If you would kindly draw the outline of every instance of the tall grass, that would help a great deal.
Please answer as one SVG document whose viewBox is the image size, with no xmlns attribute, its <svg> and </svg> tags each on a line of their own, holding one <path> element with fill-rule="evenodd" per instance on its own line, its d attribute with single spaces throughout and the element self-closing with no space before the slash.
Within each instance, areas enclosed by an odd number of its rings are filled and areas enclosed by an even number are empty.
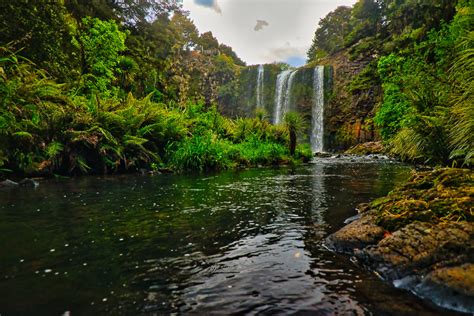
<svg viewBox="0 0 474 316">
<path fill-rule="evenodd" d="M 460 162 L 465 165 L 470 166 L 474 165 L 474 71 L 474 31 L 470 31 L 458 44 L 458 54 L 450 71 L 450 78 L 455 83 L 453 93 L 451 114 L 452 120 L 452 128 L 450 132 L 450 146 L 452 150 L 450 158 Z"/>
</svg>

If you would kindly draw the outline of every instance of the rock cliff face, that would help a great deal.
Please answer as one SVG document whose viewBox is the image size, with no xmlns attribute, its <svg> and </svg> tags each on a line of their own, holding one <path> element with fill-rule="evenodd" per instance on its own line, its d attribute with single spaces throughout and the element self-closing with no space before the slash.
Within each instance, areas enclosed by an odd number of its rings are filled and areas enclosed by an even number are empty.
<svg viewBox="0 0 474 316">
<path fill-rule="evenodd" d="M 263 66 L 263 83 L 261 88 L 257 88 L 258 78 L 258 65 L 246 67 L 241 70 L 237 80 L 225 87 L 222 87 L 218 103 L 220 111 L 225 115 L 232 117 L 247 117 L 255 115 L 257 109 L 258 99 L 261 100 L 260 108 L 266 112 L 268 121 L 272 122 L 276 122 L 278 97 L 278 75 L 282 73 L 289 66 L 281 64 L 267 64 Z M 286 79 L 280 87 L 280 104 L 284 108 L 281 113 L 292 111 L 296 111 L 302 115 L 306 124 L 306 133 L 302 140 L 309 142 L 311 131 L 313 108 L 315 100 L 314 81 L 314 76 L 315 68 L 311 66 L 305 66 L 300 68 L 290 70 Z M 325 101 L 331 97 L 332 71 L 330 67 L 325 67 L 323 88 Z M 257 97 L 259 90 L 261 95 Z M 324 121 L 328 120 L 325 115 Z M 326 133 L 324 136 L 326 142 Z"/>
<path fill-rule="evenodd" d="M 326 243 L 328 247 L 340 252 L 351 254 L 367 267 L 375 271 L 383 278 L 398 287 L 406 289 L 441 306 L 463 312 L 474 313 L 474 215 L 473 211 L 474 199 L 474 171 L 467 169 L 442 169 L 431 172 L 416 174 L 408 184 L 391 192 L 387 197 L 376 200 L 372 203 L 359 206 L 360 217 L 326 239 Z"/>
<path fill-rule="evenodd" d="M 220 110 L 223 114 L 233 118 L 238 117 L 250 117 L 254 115 L 257 108 L 257 93 L 258 65 L 241 68 L 237 80 L 230 83 L 226 87 L 222 87 L 219 94 L 218 105 Z M 274 108 L 275 92 L 275 86 L 278 74 L 281 72 L 281 65 L 277 64 L 264 64 L 263 81 L 263 88 L 261 89 L 262 99 L 261 97 L 263 108 L 271 120 Z"/>
<path fill-rule="evenodd" d="M 331 96 L 326 105 L 326 142 L 328 147 L 337 150 L 342 150 L 359 143 L 370 141 L 379 140 L 379 137 L 373 124 L 372 118 L 377 104 L 381 101 L 382 92 L 380 86 L 375 82 L 368 82 L 363 79 L 364 72 L 372 70 L 375 66 L 372 59 L 367 59 L 351 61 L 345 52 L 342 52 L 322 60 L 320 63 L 331 66 L 333 83 Z"/>
<path fill-rule="evenodd" d="M 346 149 L 355 144 L 379 139 L 372 123 L 373 112 L 381 97 L 381 91 L 379 85 L 364 81 L 364 72 L 373 70 L 374 64 L 370 59 L 351 61 L 343 52 L 321 61 L 324 66 L 324 149 L 329 151 Z M 242 68 L 237 80 L 230 83 L 220 89 L 218 104 L 222 113 L 232 117 L 246 117 L 254 115 L 260 101 L 260 108 L 266 111 L 269 122 L 274 122 L 277 114 L 276 105 L 278 97 L 278 76 L 289 66 L 282 64 L 265 64 L 263 68 L 263 82 L 258 88 L 259 69 L 258 65 Z M 287 106 L 286 110 L 297 111 L 304 117 L 308 127 L 305 140 L 309 140 L 315 99 L 314 72 L 316 65 L 307 65 L 287 72 L 286 80 L 280 88 Z"/>
</svg>

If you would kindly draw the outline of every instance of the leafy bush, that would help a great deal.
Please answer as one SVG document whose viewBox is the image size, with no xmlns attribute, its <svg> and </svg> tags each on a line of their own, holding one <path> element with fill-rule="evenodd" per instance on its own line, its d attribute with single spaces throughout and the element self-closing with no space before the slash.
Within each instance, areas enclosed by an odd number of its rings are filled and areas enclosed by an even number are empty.
<svg viewBox="0 0 474 316">
<path fill-rule="evenodd" d="M 474 125 L 473 121 L 474 109 L 472 104 L 474 75 L 472 62 L 473 56 L 472 8 L 464 7 L 461 2 L 458 7 L 458 13 L 450 24 L 443 24 L 440 29 L 428 32 L 425 39 L 399 55 L 392 54 L 379 59 L 378 70 L 384 91 L 383 102 L 377 110 L 374 121 L 380 129 L 382 137 L 392 148 L 392 152 L 404 159 L 445 165 L 451 163 L 472 165 L 474 153 Z"/>
<path fill-rule="evenodd" d="M 237 161 L 242 165 L 248 166 L 263 165 L 276 165 L 285 162 L 289 161 L 287 148 L 283 145 L 278 143 L 270 142 L 262 142 L 256 138 L 252 138 L 235 146 L 235 150 L 238 152 L 237 157 Z"/>
</svg>

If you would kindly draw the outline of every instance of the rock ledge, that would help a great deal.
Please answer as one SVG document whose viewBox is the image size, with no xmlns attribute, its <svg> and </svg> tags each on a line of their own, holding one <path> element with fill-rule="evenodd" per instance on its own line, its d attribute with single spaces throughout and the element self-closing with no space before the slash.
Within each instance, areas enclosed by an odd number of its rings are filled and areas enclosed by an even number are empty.
<svg viewBox="0 0 474 316">
<path fill-rule="evenodd" d="M 358 261 L 398 287 L 406 289 L 423 298 L 428 299 L 440 306 L 461 312 L 474 313 L 474 223 L 473 219 L 474 191 L 474 171 L 466 169 L 440 169 L 429 172 L 418 173 L 405 185 L 391 192 L 388 196 L 359 207 L 361 217 L 326 238 L 326 245 L 332 250 L 353 255 Z"/>
</svg>

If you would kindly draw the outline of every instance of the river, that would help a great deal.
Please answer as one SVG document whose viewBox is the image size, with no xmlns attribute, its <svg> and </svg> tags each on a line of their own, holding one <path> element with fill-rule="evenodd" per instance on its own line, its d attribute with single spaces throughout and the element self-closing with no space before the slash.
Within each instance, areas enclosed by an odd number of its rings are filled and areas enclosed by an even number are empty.
<svg viewBox="0 0 474 316">
<path fill-rule="evenodd" d="M 357 204 L 385 194 L 409 176 L 410 168 L 400 164 L 377 160 L 320 159 L 314 164 L 296 167 L 266 168 L 203 175 L 111 176 L 42 181 L 37 189 L 0 190 L 0 315 L 65 315 L 196 314 L 252 314 L 372 315 L 447 315 L 447 313 L 405 292 L 386 284 L 345 257 L 326 250 L 323 244 L 324 237 L 342 226 L 345 219 L 357 213 L 354 209 Z"/>
</svg>

